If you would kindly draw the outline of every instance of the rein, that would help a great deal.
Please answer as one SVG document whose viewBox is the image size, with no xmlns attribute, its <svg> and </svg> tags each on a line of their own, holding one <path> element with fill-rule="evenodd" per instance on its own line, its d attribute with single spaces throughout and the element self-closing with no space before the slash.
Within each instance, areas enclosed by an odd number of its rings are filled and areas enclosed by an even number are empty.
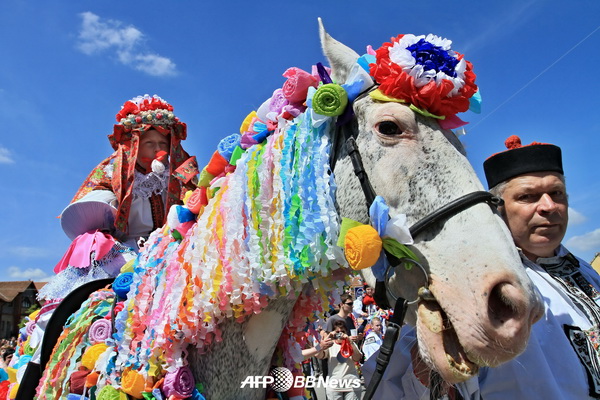
<svg viewBox="0 0 600 400">
<path fill-rule="evenodd" d="M 364 400 L 371 400 L 382 378 L 393 353 L 395 343 L 399 336 L 400 330 L 403 325 L 408 305 L 416 303 L 421 299 L 428 300 L 435 300 L 427 286 L 429 282 L 429 275 L 422 265 L 413 260 L 404 258 L 400 259 L 386 251 L 385 252 L 389 265 L 384 276 L 384 280 L 376 280 L 374 299 L 379 308 L 388 309 L 392 308 L 388 300 L 388 294 L 395 300 L 393 317 L 388 321 L 385 335 L 376 360 L 376 368 L 363 397 Z M 502 200 L 486 191 L 476 191 L 462 196 L 456 199 L 427 215 L 412 225 L 409 230 L 414 239 L 437 223 L 442 222 L 479 203 L 486 203 L 495 208 L 501 204 Z M 333 174 L 338 157 L 338 141 L 343 140 L 352 163 L 354 172 L 358 178 L 365 198 L 368 211 L 375 199 L 376 195 L 363 164 L 362 159 L 349 122 L 337 126 L 332 141 L 332 151 L 330 157 L 330 167 Z M 387 284 L 389 272 L 395 273 L 394 268 L 405 262 L 414 263 L 425 273 L 425 286 L 419 290 L 419 294 L 416 299 L 409 301 L 392 293 Z M 435 399 L 439 398 L 434 387 L 430 391 L 430 398 Z M 432 371 L 431 381 L 441 380 L 436 371 Z M 367 93 L 375 87 L 371 87 L 364 92 L 360 96 Z M 352 103 L 347 106 L 352 108 Z"/>
</svg>

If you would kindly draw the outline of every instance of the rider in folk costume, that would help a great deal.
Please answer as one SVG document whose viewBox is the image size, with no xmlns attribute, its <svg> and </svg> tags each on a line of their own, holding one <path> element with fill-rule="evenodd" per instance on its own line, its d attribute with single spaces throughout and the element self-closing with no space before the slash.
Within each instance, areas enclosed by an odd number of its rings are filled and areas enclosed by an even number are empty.
<svg viewBox="0 0 600 400">
<path fill-rule="evenodd" d="M 54 269 L 59 275 L 40 293 L 45 300 L 64 298 L 73 288 L 73 281 L 84 283 L 90 280 L 116 276 L 125 262 L 135 257 L 140 239 L 144 240 L 154 230 L 164 225 L 168 209 L 175 204 L 181 204 L 185 191 L 196 188 L 192 180 L 198 173 L 196 158 L 190 157 L 180 144 L 187 136 L 187 126 L 174 115 L 173 106 L 157 96 L 144 95 L 125 102 L 116 117 L 117 122 L 108 138 L 114 152 L 94 168 L 80 187 L 70 204 L 61 214 L 61 225 L 66 234 L 73 240 L 72 245 Z"/>
<path fill-rule="evenodd" d="M 465 399 L 581 399 L 600 398 L 600 351 L 599 342 L 600 312 L 600 277 L 589 264 L 570 253 L 561 243 L 567 229 L 568 215 L 568 200 L 563 169 L 561 149 L 555 145 L 536 142 L 523 146 L 518 136 L 511 136 L 505 143 L 508 150 L 492 155 L 483 163 L 489 190 L 504 201 L 499 210 L 512 235 L 527 273 L 542 296 L 545 304 L 545 316 L 533 326 L 528 344 L 524 352 L 512 360 L 495 368 L 481 368 L 478 376 L 455 386 Z M 392 393 L 399 398 L 411 399 L 426 396 L 427 371 L 423 371 L 423 362 L 412 347 L 415 342 L 414 327 L 405 327 L 396 347 L 397 351 L 376 395 L 385 398 Z"/>
<path fill-rule="evenodd" d="M 44 307 L 31 318 L 30 335 L 26 335 L 27 345 L 33 355 L 31 362 L 39 362 L 41 344 L 46 326 L 54 310 L 65 297 L 76 288 L 93 280 L 116 277 L 127 263 L 135 259 L 139 245 L 154 230 L 164 225 L 168 209 L 175 204 L 181 204 L 183 196 L 189 189 L 194 189 L 198 171 L 195 157 L 190 157 L 180 144 L 187 137 L 187 126 L 174 115 L 173 106 L 157 96 L 144 95 L 126 101 L 116 116 L 117 123 L 108 137 L 114 152 L 94 168 L 79 189 L 71 202 L 61 214 L 61 226 L 73 243 L 53 270 L 58 274 L 40 290 L 39 298 L 45 302 Z"/>
</svg>

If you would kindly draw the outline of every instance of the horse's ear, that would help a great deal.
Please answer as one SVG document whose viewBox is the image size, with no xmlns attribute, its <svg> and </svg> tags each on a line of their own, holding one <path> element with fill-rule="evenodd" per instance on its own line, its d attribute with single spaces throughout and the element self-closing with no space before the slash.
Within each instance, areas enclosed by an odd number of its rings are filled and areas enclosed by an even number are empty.
<svg viewBox="0 0 600 400">
<path fill-rule="evenodd" d="M 321 18 L 318 17 L 321 45 L 324 53 L 327 58 L 332 69 L 332 78 L 338 83 L 344 83 L 351 69 L 356 62 L 359 56 L 356 52 L 345 45 L 334 39 L 326 32 Z"/>
</svg>

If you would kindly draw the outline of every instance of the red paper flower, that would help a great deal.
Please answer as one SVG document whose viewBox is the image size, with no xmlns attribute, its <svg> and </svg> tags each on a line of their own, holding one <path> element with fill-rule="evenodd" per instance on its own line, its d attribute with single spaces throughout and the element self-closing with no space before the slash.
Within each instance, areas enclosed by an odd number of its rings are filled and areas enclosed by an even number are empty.
<svg viewBox="0 0 600 400">
<path fill-rule="evenodd" d="M 0 399 L 6 399 L 10 388 L 10 381 L 6 380 L 1 382 L 0 383 Z"/>
<path fill-rule="evenodd" d="M 173 106 L 168 103 L 156 95 L 152 97 L 137 97 L 124 103 L 123 107 L 116 115 L 116 119 L 118 122 L 132 114 L 135 115 L 139 114 L 141 111 L 145 111 L 164 110 L 173 111 Z"/>
<path fill-rule="evenodd" d="M 138 107 L 136 104 L 131 101 L 126 101 L 128 102 L 125 102 L 122 108 L 119 113 L 116 114 L 116 120 L 120 123 L 121 119 L 125 118 L 130 114 L 136 114 L 139 112 Z"/>
<path fill-rule="evenodd" d="M 207 205 L 206 191 L 205 187 L 203 192 L 202 188 L 199 188 L 194 190 L 194 191 L 188 200 L 186 206 L 192 213 L 197 214 L 200 212 L 201 207 Z"/>
</svg>

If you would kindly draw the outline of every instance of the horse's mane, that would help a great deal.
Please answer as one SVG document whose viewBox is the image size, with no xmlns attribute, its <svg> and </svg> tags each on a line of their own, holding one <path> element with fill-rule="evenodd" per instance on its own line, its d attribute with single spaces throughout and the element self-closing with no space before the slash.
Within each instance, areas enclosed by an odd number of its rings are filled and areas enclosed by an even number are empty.
<svg viewBox="0 0 600 400">
<path fill-rule="evenodd" d="M 132 266 L 132 272 L 121 274 L 112 286 L 131 285 L 123 309 L 115 316 L 114 352 L 105 355 L 97 369 L 104 372 L 98 385 L 120 383 L 124 371 L 134 370 L 145 376 L 156 376 L 157 371 L 172 371 L 187 364 L 186 357 L 188 346 L 193 346 L 201 353 L 209 351 L 211 343 L 221 341 L 221 324 L 226 320 L 244 321 L 250 316 L 261 312 L 271 299 L 284 297 L 298 299 L 279 343 L 286 367 L 301 361 L 299 347 L 307 320 L 321 317 L 337 299 L 336 289 L 342 289 L 344 279 L 332 278 L 332 271 L 345 263 L 342 249 L 335 245 L 341 227 L 335 204 L 335 186 L 329 163 L 331 119 L 314 123 L 309 109 L 292 119 L 279 118 L 277 126 L 271 131 L 264 131 L 266 126 L 259 118 L 251 118 L 249 131 L 262 129 L 264 138 L 261 142 L 247 147 L 235 164 L 235 170 L 213 179 L 204 189 L 211 199 L 200 210 L 197 217 L 190 219 L 187 206 L 174 206 L 167 221 L 175 221 L 152 233 Z"/>
<path fill-rule="evenodd" d="M 197 221 L 181 241 L 176 240 L 167 228 L 153 232 L 136 262 L 132 286 L 125 306 L 127 313 L 120 314 L 117 321 L 123 324 L 117 366 L 145 366 L 159 351 L 165 355 L 157 357 L 171 366 L 181 366 L 183 348 L 190 343 L 204 353 L 212 342 L 221 340 L 220 323 L 227 319 L 242 321 L 250 315 L 261 312 L 272 298 L 299 295 L 305 282 L 319 278 L 317 295 L 321 295 L 339 283 L 324 279 L 343 262 L 343 253 L 334 246 L 339 230 L 339 219 L 335 211 L 333 178 L 328 167 L 329 152 L 328 123 L 315 128 L 309 115 L 301 115 L 277 129 L 261 143 L 249 147 L 239 160 L 235 171 L 225 176 L 217 183 L 220 187 L 198 217 Z"/>
</svg>

